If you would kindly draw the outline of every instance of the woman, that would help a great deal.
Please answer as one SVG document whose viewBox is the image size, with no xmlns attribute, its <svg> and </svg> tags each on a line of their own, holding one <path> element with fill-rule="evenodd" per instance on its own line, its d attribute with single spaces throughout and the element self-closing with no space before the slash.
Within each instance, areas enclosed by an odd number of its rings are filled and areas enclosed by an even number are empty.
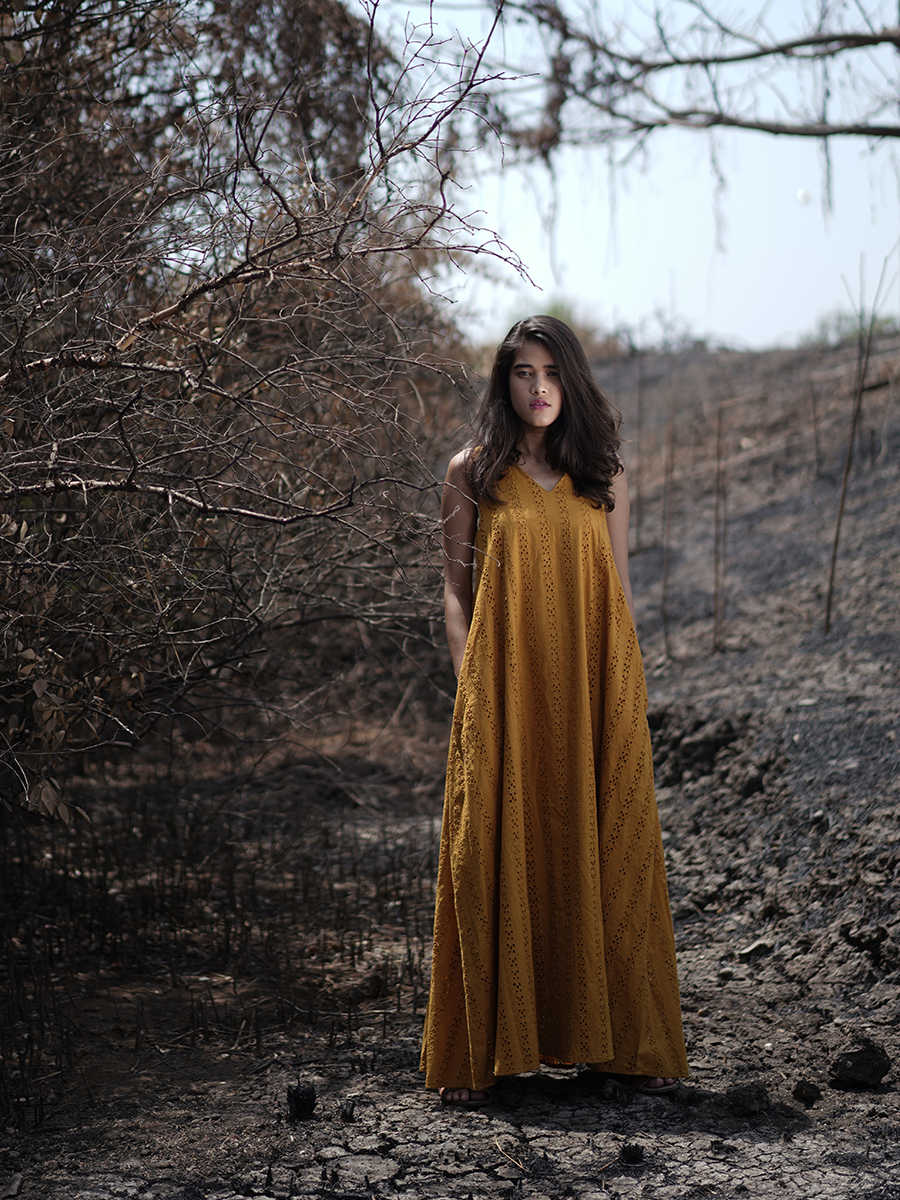
<svg viewBox="0 0 900 1200">
<path fill-rule="evenodd" d="M 443 492 L 446 627 L 458 688 L 449 756 L 437 890 L 432 978 L 421 1060 L 427 1086 L 440 1088 L 442 1102 L 470 1107 L 484 1103 L 496 1077 L 537 1069 L 541 1060 L 588 1064 L 647 1093 L 668 1091 L 688 1073 L 681 1024 L 673 937 L 654 794 L 645 681 L 636 637 L 627 563 L 629 501 L 614 413 L 591 375 L 584 351 L 568 326 L 553 317 L 536 316 L 517 323 L 498 348 L 473 447 L 451 460 Z"/>
</svg>

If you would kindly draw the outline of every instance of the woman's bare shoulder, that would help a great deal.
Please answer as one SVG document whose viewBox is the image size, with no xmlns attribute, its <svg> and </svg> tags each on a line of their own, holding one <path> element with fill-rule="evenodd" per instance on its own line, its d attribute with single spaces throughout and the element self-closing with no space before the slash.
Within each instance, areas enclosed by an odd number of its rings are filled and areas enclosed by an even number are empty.
<svg viewBox="0 0 900 1200">
<path fill-rule="evenodd" d="M 476 452 L 476 448 L 471 446 L 467 446 L 456 454 L 450 460 L 450 469 L 459 470 L 464 470 L 467 464 Z"/>
<path fill-rule="evenodd" d="M 446 482 L 463 489 L 467 494 L 471 494 L 471 489 L 468 480 L 467 466 L 473 453 L 473 447 L 466 447 L 450 459 L 446 476 Z"/>
</svg>

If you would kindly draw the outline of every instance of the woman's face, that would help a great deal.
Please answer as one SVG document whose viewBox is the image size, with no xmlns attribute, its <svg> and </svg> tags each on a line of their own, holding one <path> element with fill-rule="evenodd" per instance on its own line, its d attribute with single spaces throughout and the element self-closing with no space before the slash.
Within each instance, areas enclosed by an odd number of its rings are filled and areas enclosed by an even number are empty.
<svg viewBox="0 0 900 1200">
<path fill-rule="evenodd" d="M 512 405 L 522 428 L 544 429 L 552 425 L 562 412 L 563 394 L 552 352 L 540 343 L 533 341 L 525 341 L 514 357 L 509 378 L 509 386 Z"/>
</svg>

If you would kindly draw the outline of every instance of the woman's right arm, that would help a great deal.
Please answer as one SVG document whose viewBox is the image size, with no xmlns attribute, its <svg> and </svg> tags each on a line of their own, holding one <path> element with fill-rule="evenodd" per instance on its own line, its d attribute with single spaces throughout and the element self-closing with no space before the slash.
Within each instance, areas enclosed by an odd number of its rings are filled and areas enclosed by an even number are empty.
<svg viewBox="0 0 900 1200">
<path fill-rule="evenodd" d="M 473 589 L 474 542 L 478 511 L 477 503 L 465 476 L 466 450 L 451 459 L 443 488 L 441 509 L 445 566 L 444 599 L 446 632 L 455 674 L 459 676 L 472 617 Z"/>
</svg>

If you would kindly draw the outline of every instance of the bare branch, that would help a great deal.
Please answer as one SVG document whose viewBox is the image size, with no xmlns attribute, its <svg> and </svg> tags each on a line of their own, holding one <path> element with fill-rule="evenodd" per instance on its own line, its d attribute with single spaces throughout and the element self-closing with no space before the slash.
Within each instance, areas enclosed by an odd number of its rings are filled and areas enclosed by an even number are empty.
<svg viewBox="0 0 900 1200">
<path fill-rule="evenodd" d="M 682 0 L 634 17 L 634 25 L 597 30 L 591 11 L 578 16 L 538 0 L 510 1 L 506 7 L 541 32 L 543 96 L 539 110 L 529 110 L 522 95 L 495 98 L 503 130 L 522 151 L 546 155 L 556 144 L 633 143 L 662 128 L 702 130 L 733 128 L 783 136 L 828 140 L 835 137 L 856 137 L 873 141 L 900 137 L 897 115 L 896 51 L 900 50 L 900 27 L 877 28 L 862 2 L 858 4 L 859 28 L 813 26 L 791 37 L 760 36 L 759 20 L 737 27 L 700 0 Z M 839 116 L 806 99 L 807 92 L 828 95 L 828 68 L 838 62 L 845 72 Z M 855 14 L 845 9 L 839 18 L 846 21 Z"/>
<path fill-rule="evenodd" d="M 514 257 L 456 207 L 452 178 L 473 134 L 480 93 L 500 75 L 484 68 L 484 47 L 464 48 L 465 73 L 428 31 L 406 46 L 386 44 L 377 28 L 334 0 L 313 8 L 301 0 L 267 0 L 266 8 L 224 3 L 214 13 L 126 0 L 121 6 L 37 11 L 19 20 L 22 54 L 7 50 L 0 128 L 0 237 L 4 249 L 0 300 L 0 797 L 51 807 L 72 756 L 137 741 L 158 721 L 187 710 L 198 690 L 240 707 L 252 693 L 273 708 L 323 701 L 361 622 L 398 641 L 427 638 L 437 589 L 435 467 L 467 381 L 454 356 L 460 343 L 429 282 L 451 255 Z"/>
</svg>

